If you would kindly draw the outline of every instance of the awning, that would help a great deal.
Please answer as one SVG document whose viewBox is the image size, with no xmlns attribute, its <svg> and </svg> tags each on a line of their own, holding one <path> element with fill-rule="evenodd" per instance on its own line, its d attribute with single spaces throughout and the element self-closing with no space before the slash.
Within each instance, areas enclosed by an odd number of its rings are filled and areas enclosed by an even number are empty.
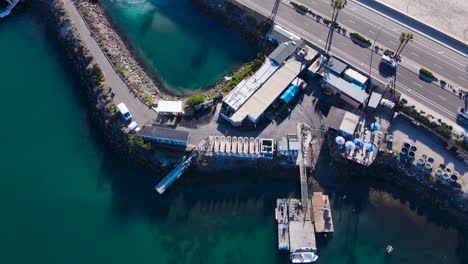
<svg viewBox="0 0 468 264">
<path fill-rule="evenodd" d="M 183 113 L 183 102 L 181 101 L 168 101 L 162 100 L 158 102 L 158 106 L 157 107 L 156 112 L 161 113 L 169 113 L 176 114 Z"/>
<path fill-rule="evenodd" d="M 299 90 L 299 88 L 298 87 L 294 85 L 290 85 L 286 91 L 280 96 L 280 100 L 281 99 L 287 103 L 288 103 L 292 100 Z"/>
</svg>

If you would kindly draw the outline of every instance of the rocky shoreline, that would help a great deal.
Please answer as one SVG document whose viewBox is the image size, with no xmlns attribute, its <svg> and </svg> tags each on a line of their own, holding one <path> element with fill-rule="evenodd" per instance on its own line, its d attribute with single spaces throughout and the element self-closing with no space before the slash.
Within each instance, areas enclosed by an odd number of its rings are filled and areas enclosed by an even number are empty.
<svg viewBox="0 0 468 264">
<path fill-rule="evenodd" d="M 73 0 L 85 22 L 90 29 L 99 45 L 119 76 L 124 80 L 131 91 L 144 103 L 149 106 L 155 104 L 159 99 L 170 100 L 178 100 L 194 93 L 183 94 L 168 90 L 151 71 L 147 70 L 143 64 L 136 59 L 136 55 L 129 46 L 128 42 L 123 35 L 113 24 L 111 18 L 107 16 L 101 5 L 77 0 Z M 214 16 L 218 22 L 230 29 L 240 32 L 243 37 L 248 40 L 254 49 L 261 53 L 270 47 L 261 38 L 256 31 L 250 31 L 246 30 L 242 23 L 243 20 L 253 21 L 249 14 L 242 16 L 243 19 L 231 20 L 212 9 L 212 4 L 218 1 L 204 0 L 192 0 L 192 5 L 200 11 Z M 221 93 L 226 80 L 222 79 L 220 81 L 197 92 L 202 93 L 207 95 Z M 250 63 L 245 63 L 239 67 L 229 75 L 235 75 L 243 71 Z M 262 22 L 255 19 L 255 23 L 260 23 Z"/>
<path fill-rule="evenodd" d="M 58 40 L 64 50 L 66 55 L 71 62 L 79 75 L 83 91 L 86 96 L 88 104 L 90 116 L 93 121 L 100 129 L 112 148 L 116 150 L 126 158 L 132 160 L 145 167 L 156 171 L 160 171 L 160 161 L 154 158 L 153 147 L 144 141 L 136 134 L 130 134 L 118 114 L 112 98 L 111 89 L 107 86 L 104 75 L 101 69 L 95 61 L 89 50 L 83 42 L 78 31 L 76 26 L 64 6 L 64 0 L 52 0 L 49 4 L 48 10 L 54 23 Z"/>
</svg>

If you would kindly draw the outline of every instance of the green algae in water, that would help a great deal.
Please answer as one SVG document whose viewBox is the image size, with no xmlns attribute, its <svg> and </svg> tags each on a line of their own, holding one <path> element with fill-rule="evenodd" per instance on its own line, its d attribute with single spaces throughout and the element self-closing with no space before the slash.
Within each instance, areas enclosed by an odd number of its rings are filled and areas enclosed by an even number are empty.
<svg viewBox="0 0 468 264">
<path fill-rule="evenodd" d="M 103 0 L 103 5 L 107 13 L 119 30 L 128 40 L 131 47 L 147 68 L 170 90 L 175 93 L 192 93 L 215 83 L 253 56 L 253 51 L 245 40 L 238 34 L 225 29 L 218 24 L 211 18 L 193 8 L 189 0 Z"/>
</svg>

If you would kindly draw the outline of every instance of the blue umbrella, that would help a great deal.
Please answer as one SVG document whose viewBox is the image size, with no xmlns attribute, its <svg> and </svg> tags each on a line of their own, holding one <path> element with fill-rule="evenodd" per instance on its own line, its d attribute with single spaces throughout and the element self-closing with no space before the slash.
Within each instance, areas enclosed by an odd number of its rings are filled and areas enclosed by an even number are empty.
<svg viewBox="0 0 468 264">
<path fill-rule="evenodd" d="M 347 141 L 345 144 L 346 149 L 350 151 L 355 149 L 355 144 L 351 141 Z"/>
<path fill-rule="evenodd" d="M 373 144 L 369 143 L 366 145 L 366 149 L 370 152 L 374 151 L 375 150 L 375 146 Z"/>
<path fill-rule="evenodd" d="M 376 123 L 372 123 L 371 126 L 371 130 L 374 131 L 379 131 L 380 129 L 380 124 Z"/>
<path fill-rule="evenodd" d="M 361 147 L 365 144 L 364 143 L 363 139 L 359 138 L 355 138 L 354 140 L 354 144 L 359 147 Z"/>
</svg>

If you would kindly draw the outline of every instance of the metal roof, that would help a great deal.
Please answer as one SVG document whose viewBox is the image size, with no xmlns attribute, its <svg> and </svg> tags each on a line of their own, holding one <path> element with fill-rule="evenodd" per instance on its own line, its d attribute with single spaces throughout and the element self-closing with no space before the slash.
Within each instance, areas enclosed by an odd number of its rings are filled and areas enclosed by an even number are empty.
<svg viewBox="0 0 468 264">
<path fill-rule="evenodd" d="M 301 63 L 293 59 L 289 59 L 281 68 L 277 70 L 273 76 L 267 80 L 263 86 L 253 95 L 249 99 L 237 112 L 232 115 L 231 120 L 235 122 L 241 122 L 248 116 L 251 121 L 257 122 L 259 118 L 264 112 L 273 102 L 279 96 L 301 71 Z"/>
<path fill-rule="evenodd" d="M 323 81 L 324 81 L 328 84 L 334 87 L 342 93 L 346 95 L 356 101 L 362 104 L 366 101 L 369 96 L 365 91 L 359 89 L 340 77 L 333 74 L 328 73 L 324 76 Z"/>
<path fill-rule="evenodd" d="M 345 70 L 344 74 L 348 76 L 350 78 L 356 81 L 361 84 L 363 84 L 367 82 L 368 78 L 365 76 L 354 70 L 350 68 L 349 68 Z"/>
<path fill-rule="evenodd" d="M 189 137 L 189 133 L 188 131 L 184 131 L 173 129 L 161 127 L 151 126 L 143 126 L 143 127 L 139 132 L 140 136 L 145 137 L 151 137 L 156 138 L 169 139 L 183 141 L 187 142 Z"/>
<path fill-rule="evenodd" d="M 356 115 L 350 112 L 346 112 L 340 126 L 340 130 L 345 132 L 351 135 L 355 132 L 357 125 L 359 121 L 359 116 Z"/>
<path fill-rule="evenodd" d="M 279 65 L 276 65 L 271 62 L 272 61 L 266 60 L 259 70 L 256 71 L 249 79 L 243 80 L 224 98 L 223 102 L 236 111 L 255 93 L 268 78 L 270 78 L 279 67 Z"/>
<path fill-rule="evenodd" d="M 299 39 L 301 38 L 296 35 L 277 25 L 274 25 L 267 34 L 267 36 L 276 41 L 279 43 L 286 42 L 292 40 L 301 40 Z"/>
<path fill-rule="evenodd" d="M 347 64 L 338 59 L 334 57 L 331 57 L 325 64 L 326 67 L 337 74 L 337 75 L 341 75 L 343 72 L 348 66 Z"/>
<path fill-rule="evenodd" d="M 369 100 L 368 107 L 375 108 L 377 108 L 382 98 L 382 94 L 374 92 L 373 92 Z"/>
<path fill-rule="evenodd" d="M 296 49 L 302 45 L 304 43 L 300 40 L 298 41 L 291 41 L 282 43 L 267 57 L 269 58 L 278 64 L 281 64 L 286 60 L 294 53 Z"/>
</svg>

